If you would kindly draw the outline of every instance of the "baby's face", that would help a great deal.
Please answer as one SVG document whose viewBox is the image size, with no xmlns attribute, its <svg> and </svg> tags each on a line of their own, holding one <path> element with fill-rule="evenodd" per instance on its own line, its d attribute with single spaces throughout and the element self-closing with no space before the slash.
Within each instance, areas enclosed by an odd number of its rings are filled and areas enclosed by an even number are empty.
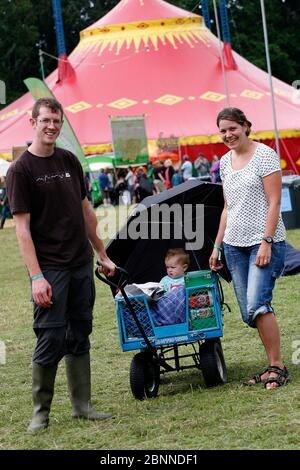
<svg viewBox="0 0 300 470">
<path fill-rule="evenodd" d="M 165 262 L 167 273 L 169 277 L 173 278 L 177 278 L 183 276 L 187 268 L 187 265 L 180 262 L 176 256 L 168 258 Z"/>
</svg>

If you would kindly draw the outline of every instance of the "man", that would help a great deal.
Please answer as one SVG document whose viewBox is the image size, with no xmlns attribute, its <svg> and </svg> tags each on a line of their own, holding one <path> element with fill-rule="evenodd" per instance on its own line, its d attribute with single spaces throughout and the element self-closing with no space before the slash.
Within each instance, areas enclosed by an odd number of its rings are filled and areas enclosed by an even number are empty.
<svg viewBox="0 0 300 470">
<path fill-rule="evenodd" d="M 185 181 L 190 180 L 188 179 L 192 178 L 193 166 L 189 159 L 188 155 L 185 155 L 183 158 L 184 162 L 181 167 L 183 179 Z"/>
<path fill-rule="evenodd" d="M 164 169 L 163 165 L 161 161 L 157 161 L 155 162 L 154 163 L 153 175 L 154 179 L 153 181 L 154 187 L 156 192 L 159 193 L 165 190 L 166 189 L 165 182 L 164 173 Z"/>
<path fill-rule="evenodd" d="M 131 166 L 129 166 L 128 169 L 125 179 L 125 180 L 127 183 L 127 187 L 130 194 L 130 204 L 134 204 L 135 203 L 135 199 L 134 182 L 134 174 Z"/>
<path fill-rule="evenodd" d="M 200 153 L 198 157 L 194 163 L 194 166 L 197 172 L 199 177 L 210 177 L 210 166 L 208 161 L 202 153 Z"/>
<path fill-rule="evenodd" d="M 103 204 L 105 207 L 110 205 L 109 190 L 109 183 L 110 185 L 109 179 L 105 170 L 103 169 L 102 168 L 99 177 L 99 184 L 101 192 L 102 200 L 103 200 Z"/>
<path fill-rule="evenodd" d="M 86 196 L 83 172 L 80 163 L 71 152 L 55 147 L 55 142 L 60 133 L 63 122 L 63 111 L 60 103 L 51 98 L 41 98 L 34 105 L 30 121 L 34 132 L 34 138 L 27 150 L 11 165 L 7 175 L 7 189 L 21 253 L 26 264 L 31 281 L 32 297 L 34 305 L 34 331 L 37 339 L 32 368 L 33 382 L 32 386 L 34 410 L 32 419 L 27 432 L 34 433 L 48 427 L 50 408 L 54 392 L 54 385 L 58 362 L 65 356 L 67 376 L 73 412 L 73 417 L 93 420 L 111 418 L 111 413 L 99 413 L 93 409 L 90 403 L 91 393 L 89 342 L 89 335 L 92 330 L 92 310 L 94 302 L 93 259 L 92 244 L 103 273 L 110 276 L 114 274 L 115 266 L 106 254 L 103 243 L 96 233 L 97 219 Z"/>
<path fill-rule="evenodd" d="M 9 206 L 7 192 L 6 188 L 5 177 L 3 177 L 3 186 L 4 184 L 2 191 L 2 198 L 0 201 L 0 206 L 2 206 L 2 210 L 0 207 L 1 218 L 0 225 L 0 229 L 4 229 L 4 225 L 9 213 Z"/>
</svg>

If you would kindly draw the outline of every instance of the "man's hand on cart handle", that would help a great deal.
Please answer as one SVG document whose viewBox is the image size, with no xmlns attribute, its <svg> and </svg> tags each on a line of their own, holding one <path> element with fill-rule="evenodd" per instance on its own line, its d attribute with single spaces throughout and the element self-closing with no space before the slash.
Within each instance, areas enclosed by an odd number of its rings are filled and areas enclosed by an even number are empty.
<svg viewBox="0 0 300 470">
<path fill-rule="evenodd" d="M 104 258 L 102 256 L 101 260 L 97 260 L 98 270 L 100 274 L 102 273 L 106 276 L 110 277 L 114 276 L 116 268 L 116 266 L 108 257 Z"/>
</svg>

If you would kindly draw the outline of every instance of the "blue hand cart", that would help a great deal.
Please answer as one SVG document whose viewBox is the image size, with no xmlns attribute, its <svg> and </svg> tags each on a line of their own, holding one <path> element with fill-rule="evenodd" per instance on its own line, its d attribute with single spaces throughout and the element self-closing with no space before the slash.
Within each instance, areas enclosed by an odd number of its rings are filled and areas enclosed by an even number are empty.
<svg viewBox="0 0 300 470">
<path fill-rule="evenodd" d="M 204 381 L 208 387 L 224 384 L 227 380 L 227 371 L 220 339 L 223 335 L 222 310 L 224 302 L 222 288 L 217 274 L 209 270 L 203 270 L 185 273 L 185 286 L 177 304 L 169 307 L 174 310 L 178 307 L 179 302 L 183 302 L 182 314 L 172 321 L 172 315 L 166 316 L 166 322 L 158 317 L 147 295 L 127 295 L 124 289 L 128 281 L 125 270 L 117 268 L 122 274 L 118 285 L 102 277 L 96 269 L 96 274 L 98 278 L 112 287 L 119 289 L 121 296 L 116 298 L 119 337 L 122 351 L 140 350 L 132 359 L 130 369 L 130 384 L 133 395 L 136 399 L 153 398 L 157 396 L 160 383 L 160 376 L 167 372 L 178 371 L 195 367 L 202 370 Z M 188 345 L 192 345 L 192 352 L 185 354 L 180 353 Z M 186 364 L 190 358 L 192 363 Z"/>
</svg>

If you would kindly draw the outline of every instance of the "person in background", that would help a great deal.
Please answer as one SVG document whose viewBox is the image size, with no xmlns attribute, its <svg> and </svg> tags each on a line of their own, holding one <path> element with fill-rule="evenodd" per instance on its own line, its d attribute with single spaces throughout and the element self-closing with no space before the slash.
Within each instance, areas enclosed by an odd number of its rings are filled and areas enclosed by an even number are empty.
<svg viewBox="0 0 300 470">
<path fill-rule="evenodd" d="M 117 176 L 117 180 L 114 188 L 116 200 L 116 204 L 118 205 L 123 204 L 123 200 L 122 198 L 124 193 L 127 189 L 127 183 L 125 179 L 126 175 L 126 174 L 125 170 L 122 169 L 118 171 Z"/>
<path fill-rule="evenodd" d="M 134 204 L 135 202 L 135 187 L 134 174 L 131 166 L 129 166 L 128 169 L 125 179 L 127 183 L 127 188 L 130 194 L 130 204 Z"/>
<path fill-rule="evenodd" d="M 210 177 L 210 166 L 208 161 L 202 153 L 200 153 L 198 157 L 195 161 L 194 164 L 195 170 L 196 170 L 199 177 Z"/>
<path fill-rule="evenodd" d="M 87 198 L 91 203 L 92 199 L 92 186 L 90 180 L 89 174 L 88 173 L 84 173 L 84 180 L 87 197 Z"/>
<path fill-rule="evenodd" d="M 178 169 L 175 169 L 174 175 L 172 177 L 172 186 L 177 186 L 182 183 L 183 183 L 183 179 L 182 175 L 181 170 L 177 168 Z"/>
<path fill-rule="evenodd" d="M 106 206 L 110 205 L 109 186 L 110 182 L 105 169 L 102 168 L 99 177 L 99 185 L 100 187 L 103 204 L 105 206 Z"/>
<path fill-rule="evenodd" d="M 87 198 L 82 168 L 76 156 L 69 151 L 56 147 L 55 143 L 60 133 L 63 122 L 63 110 L 61 104 L 52 98 L 41 98 L 35 102 L 30 120 L 34 135 L 31 145 L 10 167 L 7 174 L 7 190 L 19 245 L 29 275 L 34 313 L 33 327 L 37 340 L 33 356 L 32 375 L 33 417 L 28 429 L 28 433 L 35 433 L 45 429 L 48 425 L 58 363 L 65 356 L 67 379 L 74 418 L 81 418 L 89 420 L 99 420 L 111 418 L 111 413 L 99 413 L 91 406 L 90 337 L 92 330 L 92 313 L 95 297 L 93 258 L 93 248 L 100 266 L 99 270 L 110 277 L 115 271 L 115 264 L 108 258 L 102 241 L 96 231 L 98 223 L 94 212 Z"/>
<path fill-rule="evenodd" d="M 140 203 L 144 198 L 153 195 L 154 191 L 153 184 L 148 178 L 146 173 L 142 172 L 137 178 L 136 187 L 137 198 Z"/>
<path fill-rule="evenodd" d="M 3 181 L 2 195 L 1 198 L 0 202 L 1 214 L 0 229 L 3 229 L 4 227 L 5 222 L 9 214 L 9 204 L 5 180 L 5 177 L 2 177 Z"/>
<path fill-rule="evenodd" d="M 185 181 L 189 180 L 193 175 L 193 167 L 192 162 L 189 161 L 189 159 L 188 155 L 184 155 L 183 160 L 183 164 L 182 162 L 181 169 L 184 182 Z"/>
<path fill-rule="evenodd" d="M 154 169 L 152 164 L 150 161 L 147 165 L 146 173 L 147 177 L 151 184 L 152 182 L 153 184 L 154 178 L 153 173 Z"/>
<path fill-rule="evenodd" d="M 216 183 L 221 182 L 220 171 L 220 161 L 217 155 L 214 155 L 210 171 L 211 177 L 211 181 L 212 183 Z"/>
<path fill-rule="evenodd" d="M 115 183 L 114 179 L 115 180 L 113 172 L 108 168 L 106 168 L 105 171 L 107 175 L 109 183 L 108 186 L 109 198 L 110 202 L 112 205 L 116 205 L 115 190 L 114 191 Z"/>
<path fill-rule="evenodd" d="M 165 183 L 166 189 L 168 189 L 172 188 L 172 178 L 175 172 L 174 168 L 172 164 L 172 160 L 171 159 L 167 159 L 164 164 L 165 168 Z"/>
<path fill-rule="evenodd" d="M 153 172 L 154 182 L 153 180 L 154 187 L 156 192 L 159 193 L 165 190 L 166 188 L 165 184 L 164 171 L 163 165 L 160 161 L 156 161 L 155 163 L 154 161 L 154 168 Z"/>
<path fill-rule="evenodd" d="M 225 259 L 230 272 L 243 321 L 249 326 L 257 329 L 265 350 L 269 364 L 266 369 L 252 377 L 244 384 L 251 385 L 262 382 L 267 390 L 272 390 L 287 384 L 289 379 L 289 373 L 283 362 L 280 349 L 280 332 L 273 308 L 271 304 L 273 288 L 284 267 L 285 253 L 285 229 L 280 212 L 281 192 L 281 174 L 280 159 L 274 150 L 264 144 L 256 142 L 249 138 L 252 124 L 239 108 L 225 108 L 218 114 L 217 121 L 221 138 L 229 150 L 221 159 L 220 170 L 224 194 L 224 208 L 221 216 L 219 228 L 212 253 L 209 261 L 211 269 L 217 271 L 223 267 L 221 253 L 224 248 Z"/>
</svg>

